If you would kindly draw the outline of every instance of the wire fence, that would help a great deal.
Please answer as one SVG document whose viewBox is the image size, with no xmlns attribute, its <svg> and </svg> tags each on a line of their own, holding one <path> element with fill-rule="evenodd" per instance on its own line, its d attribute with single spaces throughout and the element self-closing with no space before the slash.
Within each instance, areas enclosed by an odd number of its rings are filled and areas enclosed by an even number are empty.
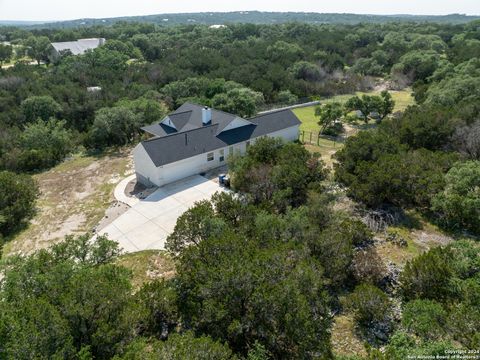
<svg viewBox="0 0 480 360">
<path fill-rule="evenodd" d="M 343 138 L 345 137 L 337 136 L 339 137 L 324 135 L 318 132 L 313 132 L 301 130 L 299 133 L 299 141 L 305 144 L 307 144 L 319 146 L 321 145 L 321 141 L 322 139 L 330 141 L 332 141 L 334 147 L 339 143 L 343 143 L 345 139 Z"/>
</svg>

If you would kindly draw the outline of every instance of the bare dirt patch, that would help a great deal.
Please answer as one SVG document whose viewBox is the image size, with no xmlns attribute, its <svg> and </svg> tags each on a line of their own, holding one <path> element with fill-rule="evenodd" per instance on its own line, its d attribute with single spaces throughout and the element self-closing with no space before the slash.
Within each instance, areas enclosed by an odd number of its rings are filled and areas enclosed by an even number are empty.
<svg viewBox="0 0 480 360">
<path fill-rule="evenodd" d="M 116 203 L 113 197 L 113 191 L 116 182 L 130 172 L 133 166 L 130 149 L 123 149 L 98 157 L 77 155 L 69 159 L 52 169 L 34 176 L 39 186 L 40 196 L 37 202 L 37 213 L 27 228 L 6 244 L 3 250 L 4 254 L 22 253 L 26 254 L 41 248 L 45 248 L 71 234 L 82 234 L 95 228 L 110 207 Z M 119 211 L 118 207 L 114 207 L 112 214 Z"/>
<path fill-rule="evenodd" d="M 332 331 L 332 345 L 334 354 L 338 356 L 349 356 L 354 355 L 361 356 L 365 356 L 366 354 L 365 348 L 361 339 L 356 335 L 355 326 L 352 316 L 342 315 L 335 316 Z"/>
</svg>

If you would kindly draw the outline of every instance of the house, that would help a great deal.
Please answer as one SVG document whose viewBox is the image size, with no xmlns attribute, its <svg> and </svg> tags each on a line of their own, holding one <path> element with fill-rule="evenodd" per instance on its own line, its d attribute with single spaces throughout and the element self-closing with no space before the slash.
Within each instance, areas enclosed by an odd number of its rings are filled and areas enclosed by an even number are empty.
<svg viewBox="0 0 480 360">
<path fill-rule="evenodd" d="M 159 123 L 141 128 L 152 137 L 138 144 L 133 152 L 137 181 L 147 186 L 161 186 L 189 176 L 202 173 L 225 164 L 227 157 L 235 153 L 245 153 L 247 147 L 257 139 L 265 136 L 282 138 L 286 141 L 294 141 L 298 139 L 300 121 L 291 110 L 287 109 L 267 113 L 248 119 L 244 119 L 238 116 L 199 105 L 190 103 L 185 103 Z"/>
<path fill-rule="evenodd" d="M 62 54 L 66 53 L 70 53 L 73 55 L 80 55 L 85 53 L 86 51 L 95 49 L 100 46 L 104 45 L 106 39 L 102 38 L 90 38 L 86 39 L 80 39 L 76 41 L 64 42 L 57 42 L 51 43 L 52 49 L 50 56 L 51 60 L 57 60 Z"/>
</svg>

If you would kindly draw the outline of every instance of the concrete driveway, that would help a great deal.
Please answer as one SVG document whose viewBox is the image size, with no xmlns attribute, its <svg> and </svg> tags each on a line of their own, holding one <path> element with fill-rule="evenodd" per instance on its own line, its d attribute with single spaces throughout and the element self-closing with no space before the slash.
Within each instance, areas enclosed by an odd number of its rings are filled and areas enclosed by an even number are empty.
<svg viewBox="0 0 480 360">
<path fill-rule="evenodd" d="M 164 249 L 166 238 L 174 229 L 177 219 L 181 215 L 197 201 L 208 199 L 215 193 L 223 190 L 217 183 L 199 175 L 196 175 L 162 187 L 145 199 L 141 200 L 103 229 L 98 232 L 102 235 L 107 234 L 110 239 L 118 242 L 123 251 L 128 253 L 156 249 L 160 250 Z"/>
</svg>

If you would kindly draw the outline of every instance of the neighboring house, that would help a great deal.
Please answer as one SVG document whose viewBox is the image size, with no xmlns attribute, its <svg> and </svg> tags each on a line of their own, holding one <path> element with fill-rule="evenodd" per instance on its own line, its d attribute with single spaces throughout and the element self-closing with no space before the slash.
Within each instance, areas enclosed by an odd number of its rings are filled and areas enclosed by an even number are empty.
<svg viewBox="0 0 480 360">
<path fill-rule="evenodd" d="M 225 164 L 227 157 L 235 153 L 245 153 L 247 147 L 258 138 L 266 136 L 282 138 L 286 141 L 294 141 L 298 139 L 300 121 L 291 110 L 281 110 L 264 114 L 248 119 L 244 119 L 238 116 L 191 103 L 186 103 L 159 123 L 141 129 L 154 137 L 140 143 L 134 150 L 134 162 L 138 182 L 148 186 L 160 186 L 193 175 L 202 173 Z"/>
<path fill-rule="evenodd" d="M 95 49 L 100 46 L 104 45 L 106 39 L 102 38 L 91 38 L 87 39 L 80 39 L 76 41 L 64 42 L 57 42 L 51 43 L 52 47 L 51 56 L 50 55 L 51 60 L 55 60 L 59 58 L 62 54 L 66 53 L 70 53 L 73 55 L 80 55 L 85 53 L 86 51 Z"/>
</svg>

